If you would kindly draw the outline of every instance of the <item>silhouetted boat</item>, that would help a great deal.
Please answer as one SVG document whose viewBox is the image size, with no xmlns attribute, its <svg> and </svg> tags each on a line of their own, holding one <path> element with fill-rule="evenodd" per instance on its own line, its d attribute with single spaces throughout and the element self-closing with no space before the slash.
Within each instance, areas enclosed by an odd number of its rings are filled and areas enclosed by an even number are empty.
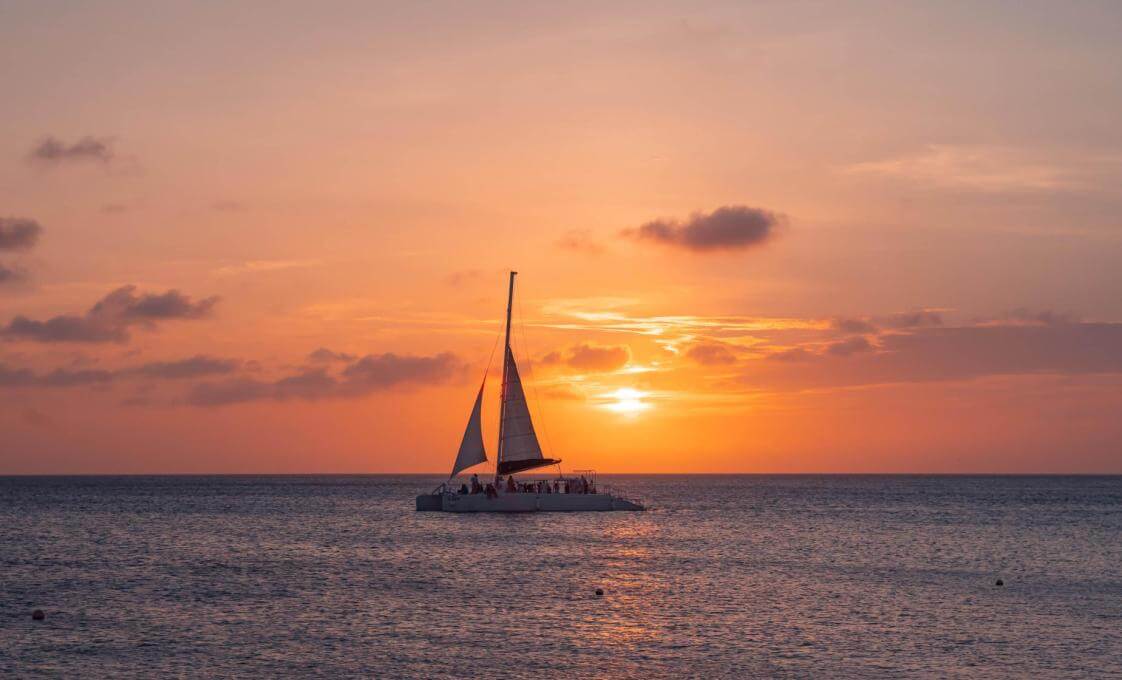
<svg viewBox="0 0 1122 680">
<path fill-rule="evenodd" d="M 479 389 L 449 480 L 431 493 L 417 496 L 415 508 L 419 511 L 471 512 L 593 511 L 636 510 L 646 509 L 637 501 L 625 498 L 609 489 L 597 488 L 595 477 L 591 472 L 569 477 L 560 474 L 560 460 L 544 457 L 534 427 L 510 342 L 511 314 L 516 272 L 510 272 L 507 304 L 497 459 L 493 481 L 484 485 L 473 475 L 470 488 L 466 483 L 457 488 L 450 486 L 451 480 L 462 471 L 487 461 L 482 432 L 481 417 L 485 380 Z M 514 481 L 513 474 L 558 464 L 559 475 L 555 478 L 530 481 Z"/>
</svg>

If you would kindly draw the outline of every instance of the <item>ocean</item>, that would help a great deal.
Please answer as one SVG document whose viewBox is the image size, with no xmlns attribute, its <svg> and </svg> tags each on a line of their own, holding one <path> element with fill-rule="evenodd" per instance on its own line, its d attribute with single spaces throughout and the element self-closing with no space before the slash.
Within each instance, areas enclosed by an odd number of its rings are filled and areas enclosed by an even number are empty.
<svg viewBox="0 0 1122 680">
<path fill-rule="evenodd" d="M 0 477 L 0 674 L 16 677 L 367 677 L 378 678 L 947 677 L 976 678 L 1122 677 L 1122 477 L 990 476 L 601 476 L 650 504 L 649 512 L 500 515 L 415 513 L 414 496 L 436 486 L 438 478 L 421 476 Z"/>
</svg>

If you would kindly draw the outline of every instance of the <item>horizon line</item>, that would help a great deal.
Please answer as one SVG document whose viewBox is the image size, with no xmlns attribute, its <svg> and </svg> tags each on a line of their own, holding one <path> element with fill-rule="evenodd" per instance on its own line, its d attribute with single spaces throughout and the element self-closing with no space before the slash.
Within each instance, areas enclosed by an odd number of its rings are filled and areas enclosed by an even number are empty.
<svg viewBox="0 0 1122 680">
<path fill-rule="evenodd" d="M 1042 472 L 926 472 L 919 471 L 903 472 L 680 472 L 601 472 L 593 470 L 596 475 L 686 476 L 892 476 L 961 477 L 1043 477 L 1047 476 L 1094 477 L 1122 476 L 1122 471 L 1110 472 L 1064 472 L 1060 471 Z M 357 476 L 380 477 L 402 476 L 417 477 L 444 477 L 442 472 L 88 472 L 18 473 L 0 472 L 0 478 L 37 477 L 248 477 L 304 477 L 313 476 L 332 477 Z M 588 469 L 566 473 L 588 472 Z"/>
</svg>

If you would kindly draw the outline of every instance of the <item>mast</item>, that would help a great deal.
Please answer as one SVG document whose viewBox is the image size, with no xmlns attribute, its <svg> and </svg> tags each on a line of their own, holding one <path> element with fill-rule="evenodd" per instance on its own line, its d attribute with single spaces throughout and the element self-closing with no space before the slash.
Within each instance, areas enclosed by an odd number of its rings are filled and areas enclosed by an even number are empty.
<svg viewBox="0 0 1122 680">
<path fill-rule="evenodd" d="M 510 340 L 513 294 L 516 272 L 511 270 L 509 278 L 508 301 L 506 313 L 505 342 L 504 342 L 502 383 L 501 384 L 499 430 L 497 449 L 495 480 L 497 485 L 499 466 L 503 459 L 503 423 L 505 419 L 506 401 L 508 370 L 506 358 L 510 350 Z"/>
</svg>

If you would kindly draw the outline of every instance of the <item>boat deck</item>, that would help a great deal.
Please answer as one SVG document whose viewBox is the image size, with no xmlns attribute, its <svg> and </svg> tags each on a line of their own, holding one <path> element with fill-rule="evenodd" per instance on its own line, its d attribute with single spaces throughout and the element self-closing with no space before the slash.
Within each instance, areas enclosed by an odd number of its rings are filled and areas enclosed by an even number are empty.
<svg viewBox="0 0 1122 680">
<path fill-rule="evenodd" d="M 560 493 L 503 493 L 490 497 L 484 493 L 468 494 L 444 493 L 419 495 L 416 500 L 418 511 L 438 511 L 464 513 L 487 512 L 568 512 L 591 511 L 638 511 L 646 509 L 641 503 L 607 493 L 570 494 Z"/>
</svg>

